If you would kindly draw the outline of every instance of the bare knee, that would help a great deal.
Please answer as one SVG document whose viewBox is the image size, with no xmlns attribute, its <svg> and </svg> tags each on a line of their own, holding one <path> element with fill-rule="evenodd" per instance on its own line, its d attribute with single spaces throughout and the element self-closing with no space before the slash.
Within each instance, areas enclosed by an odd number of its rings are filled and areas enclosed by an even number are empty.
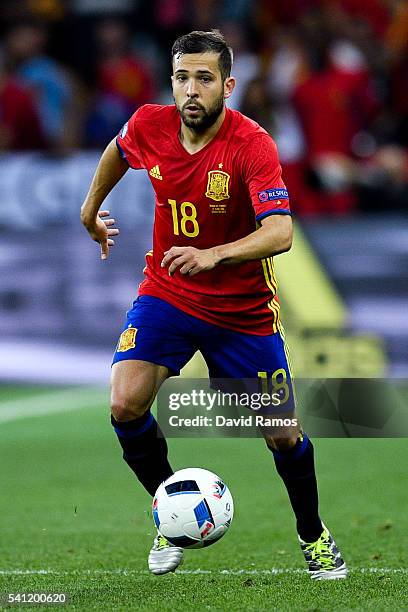
<svg viewBox="0 0 408 612">
<path fill-rule="evenodd" d="M 111 412 L 116 421 L 127 421 L 139 418 L 150 408 L 151 402 L 141 401 L 134 397 L 128 397 L 112 393 L 111 406 Z"/>
<path fill-rule="evenodd" d="M 127 421 L 139 418 L 145 414 L 150 408 L 161 384 L 168 376 L 168 372 L 167 368 L 146 362 L 135 360 L 125 360 L 114 364 L 112 368 L 111 385 L 111 411 L 114 418 L 118 421 Z"/>
<path fill-rule="evenodd" d="M 150 407 L 154 400 L 155 394 L 153 390 L 144 385 L 122 385 L 112 384 L 111 391 L 111 413 L 117 421 L 129 421 L 143 416 Z"/>
</svg>

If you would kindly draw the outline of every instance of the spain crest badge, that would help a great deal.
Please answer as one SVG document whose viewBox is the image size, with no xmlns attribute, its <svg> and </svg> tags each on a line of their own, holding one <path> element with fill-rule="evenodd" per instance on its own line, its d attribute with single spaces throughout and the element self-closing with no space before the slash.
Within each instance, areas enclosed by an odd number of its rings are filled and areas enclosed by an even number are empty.
<svg viewBox="0 0 408 612">
<path fill-rule="evenodd" d="M 138 330 L 133 327 L 129 327 L 123 331 L 119 339 L 118 345 L 117 352 L 125 352 L 135 347 L 135 342 L 136 334 Z"/>
<path fill-rule="evenodd" d="M 230 175 L 224 171 L 218 170 L 213 170 L 208 172 L 208 177 L 207 190 L 205 196 L 217 202 L 223 200 L 230 198 L 229 189 Z"/>
</svg>

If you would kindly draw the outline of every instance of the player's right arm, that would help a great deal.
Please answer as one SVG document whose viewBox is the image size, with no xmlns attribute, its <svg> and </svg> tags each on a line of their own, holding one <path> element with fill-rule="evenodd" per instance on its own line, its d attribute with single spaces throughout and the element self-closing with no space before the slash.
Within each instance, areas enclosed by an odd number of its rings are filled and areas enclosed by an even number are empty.
<svg viewBox="0 0 408 612">
<path fill-rule="evenodd" d="M 114 223 L 113 219 L 102 220 L 109 215 L 109 211 L 103 211 L 99 212 L 100 207 L 109 193 L 117 183 L 125 174 L 129 167 L 127 161 L 121 156 L 116 144 L 116 139 L 113 139 L 108 145 L 102 155 L 96 170 L 89 190 L 81 209 L 81 220 L 93 240 L 99 242 L 101 247 L 101 259 L 106 259 L 109 254 L 109 247 L 113 245 L 115 241 L 110 237 L 118 234 L 119 230 L 111 227 Z"/>
</svg>

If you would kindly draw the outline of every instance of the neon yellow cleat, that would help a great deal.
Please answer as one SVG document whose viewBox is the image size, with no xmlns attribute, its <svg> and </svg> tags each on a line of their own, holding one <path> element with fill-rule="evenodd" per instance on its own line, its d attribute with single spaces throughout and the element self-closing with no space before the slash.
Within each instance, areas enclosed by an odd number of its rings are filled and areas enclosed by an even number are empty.
<svg viewBox="0 0 408 612">
<path fill-rule="evenodd" d="M 342 558 L 334 540 L 328 529 L 323 525 L 323 531 L 318 540 L 312 543 L 306 543 L 298 536 L 301 548 L 303 552 L 306 562 L 308 565 L 310 577 L 314 580 L 322 580 L 343 579 L 347 577 L 348 573 L 346 564 Z"/>
</svg>

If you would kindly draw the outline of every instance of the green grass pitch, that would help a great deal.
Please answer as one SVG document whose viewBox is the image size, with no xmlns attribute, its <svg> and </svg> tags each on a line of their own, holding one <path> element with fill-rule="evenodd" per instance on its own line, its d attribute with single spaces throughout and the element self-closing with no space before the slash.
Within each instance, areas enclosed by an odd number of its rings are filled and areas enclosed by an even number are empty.
<svg viewBox="0 0 408 612">
<path fill-rule="evenodd" d="M 231 611 L 254 610 L 408 610 L 408 587 L 407 440 L 343 440 L 325 439 L 315 440 L 322 517 L 331 529 L 351 570 L 347 581 L 313 583 L 304 571 L 304 563 L 296 539 L 293 518 L 285 491 L 274 469 L 272 457 L 260 440 L 232 439 L 169 440 L 170 454 L 174 469 L 195 465 L 216 471 L 226 480 L 234 496 L 236 512 L 230 531 L 221 541 L 205 550 L 187 551 L 182 571 L 158 578 L 148 574 L 146 561 L 154 533 L 149 499 L 122 460 L 120 450 L 110 426 L 104 392 L 0 388 L 0 592 L 67 592 L 71 598 L 67 610 L 142 610 L 149 611 L 210 610 Z M 35 407 L 52 406 L 35 417 Z M 24 411 L 31 406 L 31 416 L 24 417 Z M 39 609 L 21 605 L 17 609 Z M 67 407 L 76 405 L 76 410 L 66 411 Z"/>
</svg>

